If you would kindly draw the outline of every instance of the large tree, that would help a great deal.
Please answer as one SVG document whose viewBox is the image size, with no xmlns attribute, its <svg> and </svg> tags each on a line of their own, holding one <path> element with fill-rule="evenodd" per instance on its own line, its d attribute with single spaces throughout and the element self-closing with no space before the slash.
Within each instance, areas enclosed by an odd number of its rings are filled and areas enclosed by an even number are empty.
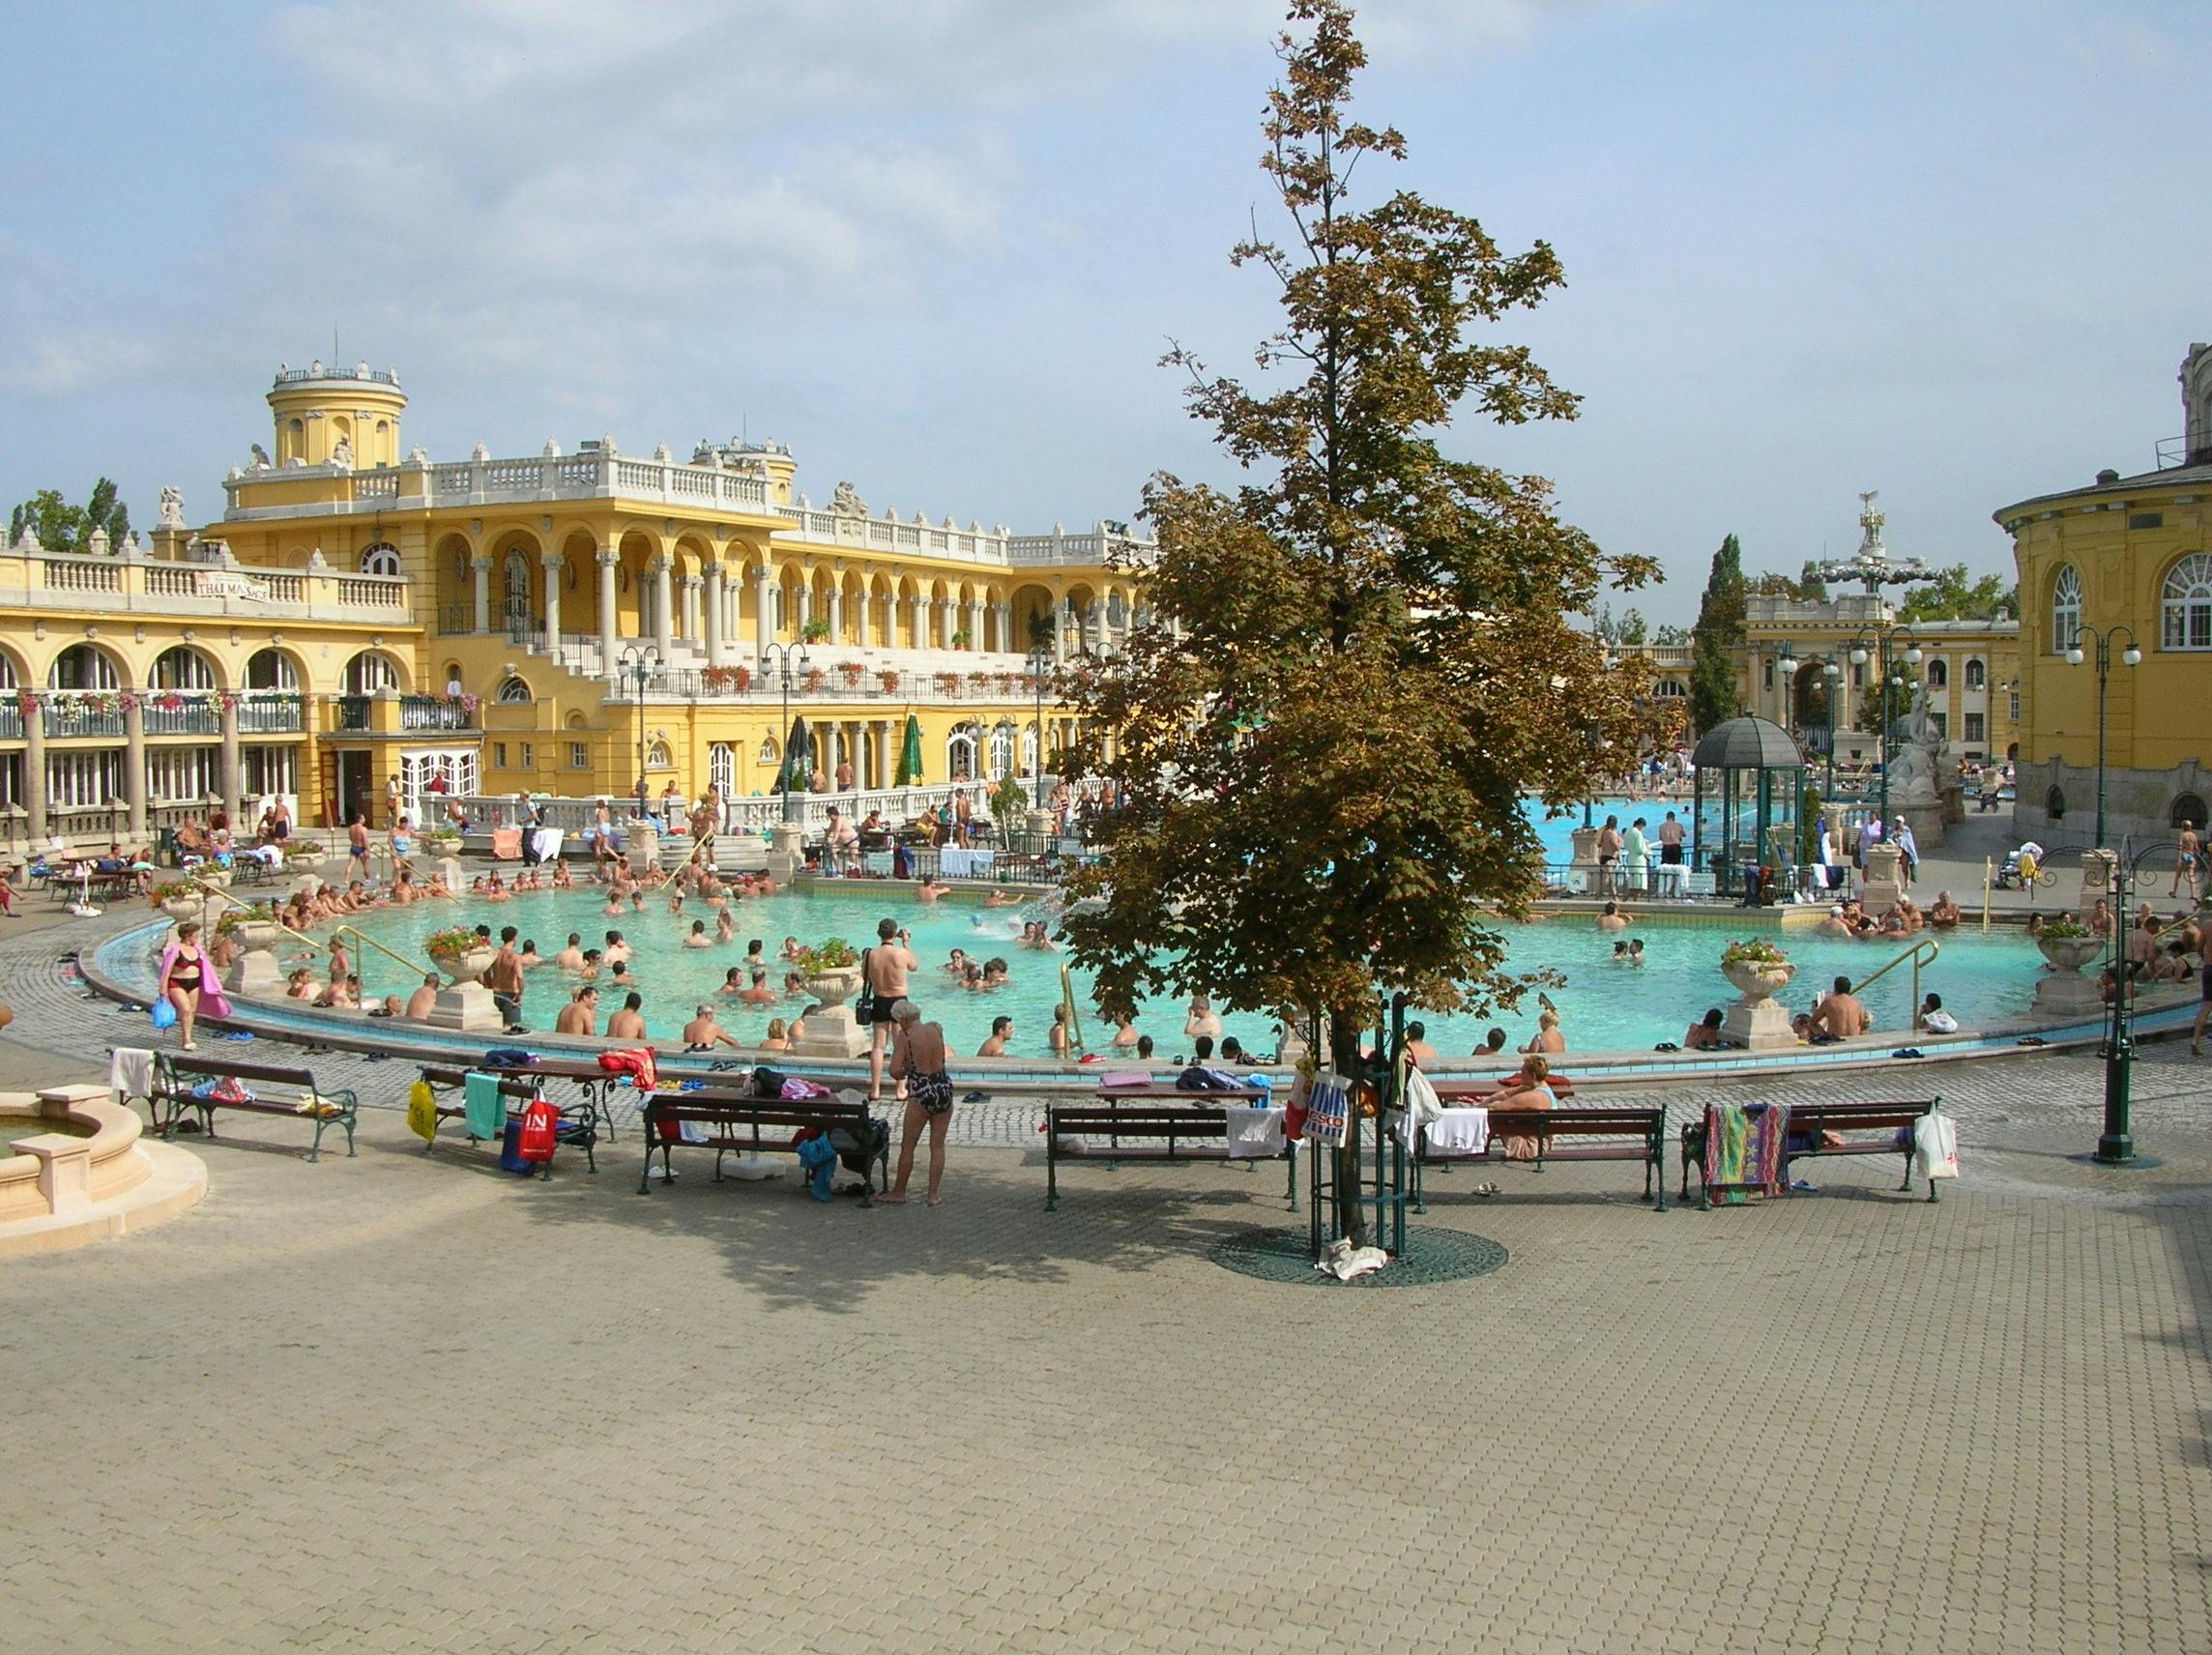
<svg viewBox="0 0 2212 1655">
<path fill-rule="evenodd" d="M 12 509 L 7 535 L 12 545 L 28 526 L 47 552 L 80 553 L 88 549 L 90 534 L 97 529 L 105 529 L 112 549 L 118 549 L 130 531 L 128 507 L 117 499 L 117 485 L 105 477 L 97 479 L 86 506 L 72 506 L 58 489 L 44 489 Z"/>
<path fill-rule="evenodd" d="M 1917 621 L 1992 620 L 2000 609 L 2017 613 L 2017 585 L 2008 583 L 2001 574 L 1989 574 L 1975 581 L 1965 563 L 1937 568 L 1929 584 L 1913 589 L 1900 606 L 1900 619 L 1909 624 Z"/>
<path fill-rule="evenodd" d="M 1706 731 L 1736 715 L 1740 708 L 1734 653 L 1746 637 L 1746 586 L 1737 536 L 1730 533 L 1714 555 L 1691 639 L 1693 651 L 1689 693 L 1691 722 L 1698 731 Z"/>
<path fill-rule="evenodd" d="M 1524 793 L 1563 808 L 1644 736 L 1642 659 L 1609 674 L 1600 645 L 1572 619 L 1590 610 L 1605 581 L 1634 589 L 1653 572 L 1646 558 L 1603 556 L 1586 536 L 1556 517 L 1546 480 L 1441 454 L 1436 438 L 1460 408 L 1505 422 L 1572 418 L 1576 404 L 1519 346 L 1470 334 L 1560 283 L 1559 263 L 1544 243 L 1507 255 L 1476 220 L 1402 191 L 1354 213 L 1347 188 L 1407 151 L 1399 131 L 1353 122 L 1347 108 L 1364 53 L 1341 0 L 1296 0 L 1279 48 L 1285 75 L 1268 95 L 1262 163 L 1290 220 L 1286 244 L 1248 240 L 1232 257 L 1271 276 L 1284 320 L 1257 351 L 1265 387 L 1215 375 L 1179 344 L 1165 360 L 1189 375 L 1188 406 L 1246 472 L 1235 492 L 1161 474 L 1146 489 L 1159 551 L 1146 586 L 1150 618 L 1120 658 L 1078 669 L 1073 687 L 1093 730 L 1114 733 L 1110 763 L 1124 807 L 1106 819 L 1101 858 L 1077 885 L 1110 899 L 1068 922 L 1075 959 L 1095 973 L 1101 1008 L 1124 1013 L 1142 997 L 1204 991 L 1237 1008 L 1304 1007 L 1326 1016 L 1341 1067 L 1382 992 L 1445 1011 L 1515 999 L 1495 916 L 1523 914 L 1537 885 L 1542 850 L 1520 809 Z"/>
</svg>

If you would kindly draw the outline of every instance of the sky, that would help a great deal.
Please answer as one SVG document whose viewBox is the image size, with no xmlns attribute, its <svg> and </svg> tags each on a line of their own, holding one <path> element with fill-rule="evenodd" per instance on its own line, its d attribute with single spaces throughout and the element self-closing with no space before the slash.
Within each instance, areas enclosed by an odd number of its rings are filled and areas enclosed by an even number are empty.
<svg viewBox="0 0 2212 1655">
<path fill-rule="evenodd" d="M 412 400 L 402 436 L 436 459 L 528 453 L 609 433 L 628 452 L 741 435 L 789 444 L 817 503 L 849 479 L 873 508 L 1036 530 L 1133 515 L 1151 473 L 1236 482 L 1158 357 L 1176 340 L 1236 373 L 1275 320 L 1266 276 L 1227 264 L 1237 239 L 1284 229 L 1256 162 L 1281 0 L 352 0 L 280 5 L 0 1 L 13 59 L 0 101 L 0 499 L 115 477 L 141 524 L 172 482 L 195 523 L 220 512 L 219 478 L 270 433 L 263 394 L 279 361 L 394 364 Z M 1859 490 L 1879 489 L 1894 551 L 2009 570 L 1997 507 L 2118 470 L 2141 472 L 2182 421 L 2175 371 L 2191 338 L 2212 336 L 2212 221 L 2194 184 L 2209 125 L 2195 74 L 2212 37 L 2204 0 L 1373 0 L 1358 11 L 1370 56 L 1355 110 L 1406 133 L 1409 161 L 1360 175 L 1366 202 L 1400 187 L 1478 218 L 1509 251 L 1545 239 L 1564 262 L 1566 287 L 1497 326 L 1585 399 L 1577 421 L 1501 431 L 1470 414 L 1440 437 L 1447 452 L 1552 479 L 1563 512 L 1610 550 L 1658 557 L 1667 585 L 1627 598 L 1655 620 L 1689 621 L 1714 546 L 1734 531 L 1754 571 L 1852 549 Z"/>
</svg>

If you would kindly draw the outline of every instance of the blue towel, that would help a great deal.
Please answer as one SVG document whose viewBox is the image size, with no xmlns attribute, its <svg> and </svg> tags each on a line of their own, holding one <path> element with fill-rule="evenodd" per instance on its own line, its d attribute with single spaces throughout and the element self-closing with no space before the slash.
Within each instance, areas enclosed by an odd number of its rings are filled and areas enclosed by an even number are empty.
<svg viewBox="0 0 2212 1655">
<path fill-rule="evenodd" d="M 464 1118 L 466 1134 L 473 1139 L 492 1141 L 500 1137 L 507 1117 L 498 1076 L 472 1071 L 466 1075 L 464 1083 Z"/>
</svg>

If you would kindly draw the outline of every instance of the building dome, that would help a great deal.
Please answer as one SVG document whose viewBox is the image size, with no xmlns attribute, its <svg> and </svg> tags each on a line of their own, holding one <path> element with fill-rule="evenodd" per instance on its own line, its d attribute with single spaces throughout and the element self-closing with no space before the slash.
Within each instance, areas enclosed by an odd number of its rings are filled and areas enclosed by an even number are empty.
<svg viewBox="0 0 2212 1655">
<path fill-rule="evenodd" d="M 1699 742 L 1692 756 L 1696 769 L 1772 769 L 1803 768 L 1806 762 L 1794 740 L 1777 724 L 1751 714 L 1725 721 L 1705 735 Z"/>
</svg>

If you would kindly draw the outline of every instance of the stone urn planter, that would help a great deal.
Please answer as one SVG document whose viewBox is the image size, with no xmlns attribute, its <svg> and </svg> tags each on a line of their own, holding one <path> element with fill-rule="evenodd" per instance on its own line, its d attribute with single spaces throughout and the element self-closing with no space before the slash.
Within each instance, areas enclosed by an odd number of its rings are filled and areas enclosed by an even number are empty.
<svg viewBox="0 0 2212 1655">
<path fill-rule="evenodd" d="M 238 921 L 232 928 L 232 936 L 242 950 L 247 952 L 269 951 L 275 948 L 283 935 L 282 927 L 271 920 Z"/>
<path fill-rule="evenodd" d="M 206 885 L 220 889 L 228 889 L 232 882 L 232 871 L 219 864 L 210 861 L 193 870 L 193 876 Z"/>
<path fill-rule="evenodd" d="M 323 854 L 319 848 L 302 844 L 296 845 L 285 853 L 285 865 L 295 875 L 312 875 L 318 871 L 323 861 Z"/>
<path fill-rule="evenodd" d="M 2083 968 L 2094 963 L 2106 950 L 2105 941 L 2093 936 L 2072 937 L 2044 937 L 2036 939 L 2039 950 L 2052 969 L 2037 982 L 2033 1004 L 2038 1015 L 2060 1017 L 2102 1012 L 2103 1006 L 2095 982 L 2081 974 Z"/>
<path fill-rule="evenodd" d="M 1754 1051 L 1792 1047 L 1797 1043 L 1787 1012 L 1773 999 L 1792 980 L 1795 966 L 1788 961 L 1740 960 L 1722 964 L 1723 974 L 1741 997 L 1726 1013 L 1721 1032 L 1723 1039 Z"/>
<path fill-rule="evenodd" d="M 861 979 L 860 968 L 854 966 L 833 969 L 804 978 L 804 985 L 809 995 L 826 1008 L 842 1005 L 859 992 Z"/>
<path fill-rule="evenodd" d="M 469 948 L 459 953 L 436 952 L 431 955 L 432 962 L 458 984 L 478 983 L 494 959 L 497 950 L 487 946 Z"/>
<path fill-rule="evenodd" d="M 194 896 L 172 896 L 161 899 L 159 905 L 160 911 L 174 922 L 180 924 L 200 918 L 204 907 L 202 899 Z"/>
</svg>

